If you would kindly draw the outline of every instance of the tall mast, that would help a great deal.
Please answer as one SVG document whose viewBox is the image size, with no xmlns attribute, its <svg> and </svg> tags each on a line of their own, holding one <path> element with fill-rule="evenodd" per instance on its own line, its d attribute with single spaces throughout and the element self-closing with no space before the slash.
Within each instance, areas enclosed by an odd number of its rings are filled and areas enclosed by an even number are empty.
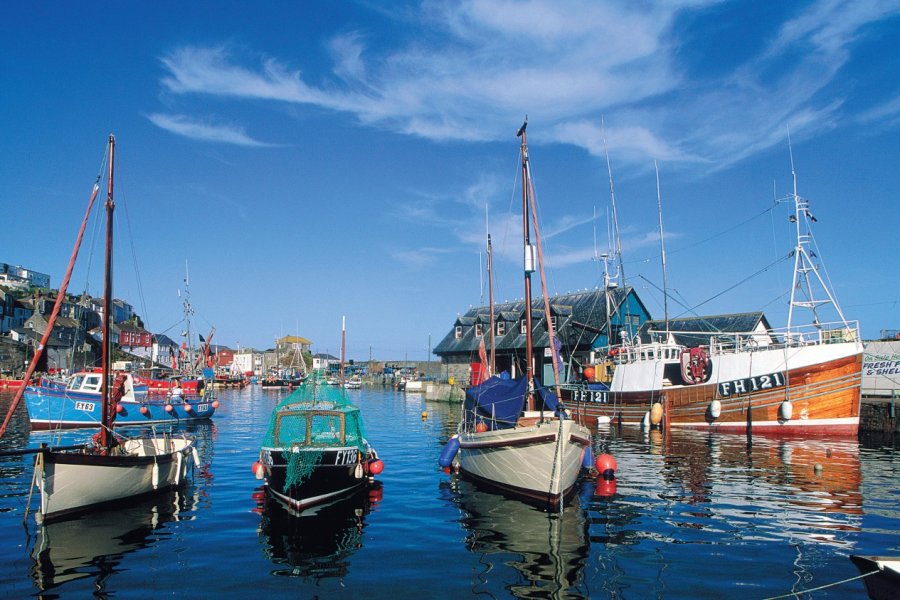
<svg viewBox="0 0 900 600">
<path fill-rule="evenodd" d="M 534 271 L 535 257 L 534 247 L 530 244 L 530 230 L 528 216 L 529 164 L 526 135 L 527 118 L 517 133 L 517 137 L 521 137 L 522 179 L 522 212 L 523 232 L 524 266 L 525 319 L 526 339 L 525 373 L 530 391 L 532 386 L 534 367 L 533 347 L 531 331 L 532 323 L 531 288 L 531 275 Z M 528 409 L 533 410 L 533 397 L 529 391 L 528 402 Z"/>
<path fill-rule="evenodd" d="M 185 330 L 188 362 L 192 369 L 194 364 L 193 348 L 191 330 L 191 320 L 193 313 L 193 309 L 190 297 L 189 284 L 189 274 L 188 261 L 185 259 L 185 276 L 184 280 L 185 286 L 184 312 L 185 316 L 186 326 Z"/>
<path fill-rule="evenodd" d="M 549 345 L 551 352 L 552 368 L 554 376 L 554 384 L 557 397 L 561 397 L 559 366 L 559 348 L 557 344 L 551 313 L 551 309 L 547 287 L 547 279 L 544 271 L 542 249 L 534 189 L 529 164 L 528 169 L 528 188 L 530 204 L 530 213 L 535 236 L 535 247 L 537 251 L 537 263 L 539 270 L 543 304 Z"/>
<path fill-rule="evenodd" d="M 340 374 L 340 379 L 342 386 L 345 379 L 345 329 L 346 317 L 342 316 L 341 346 Z"/>
<path fill-rule="evenodd" d="M 794 213 L 790 218 L 795 227 L 796 243 L 793 254 L 795 258 L 791 291 L 791 295 L 787 325 L 789 335 L 793 324 L 793 312 L 795 307 L 809 309 L 814 317 L 812 323 L 818 328 L 820 324 L 818 309 L 820 305 L 832 304 L 841 320 L 846 326 L 847 322 L 836 300 L 820 275 L 816 266 L 812 261 L 807 248 L 811 240 L 810 221 L 816 221 L 815 217 L 809 212 L 809 201 L 799 196 L 797 189 L 797 179 L 789 136 L 789 143 L 793 188 L 792 198 L 794 205 Z M 828 299 L 816 300 L 813 295 L 810 273 L 814 274 Z M 807 299 L 803 300 L 796 297 L 798 291 L 804 294 Z M 807 229 L 805 233 L 801 228 L 801 220 Z"/>
<path fill-rule="evenodd" d="M 487 237 L 487 264 L 489 297 L 490 325 L 490 359 L 489 364 L 490 372 L 493 376 L 496 370 L 495 359 L 496 359 L 495 344 L 495 319 L 493 297 L 492 266 L 492 247 L 490 234 L 488 232 Z"/>
<path fill-rule="evenodd" d="M 603 130 L 604 149 L 606 158 L 610 193 L 610 201 L 612 216 L 612 233 L 614 244 L 614 250 L 617 258 L 618 276 L 623 283 L 624 281 L 624 268 L 619 227 L 617 213 L 617 207 L 610 161 L 604 124 L 601 118 L 601 127 Z"/>
<path fill-rule="evenodd" d="M 105 448 L 109 448 L 113 440 L 111 432 L 112 419 L 115 413 L 109 403 L 111 382 L 110 377 L 111 351 L 111 339 L 110 332 L 113 288 L 112 283 L 113 214 L 115 205 L 113 197 L 114 179 L 115 140 L 113 135 L 109 135 L 109 146 L 108 187 L 106 205 L 106 246 L 104 276 L 104 292 L 102 333 L 103 337 L 102 352 L 102 402 L 100 440 L 100 445 Z"/>
<path fill-rule="evenodd" d="M 669 319 L 668 312 L 666 256 L 664 238 L 663 220 L 662 215 L 660 185 L 658 163 L 654 161 L 656 173 L 657 194 L 658 204 L 658 212 L 661 252 L 661 257 L 663 280 L 665 329 L 667 337 L 669 333 Z"/>
</svg>

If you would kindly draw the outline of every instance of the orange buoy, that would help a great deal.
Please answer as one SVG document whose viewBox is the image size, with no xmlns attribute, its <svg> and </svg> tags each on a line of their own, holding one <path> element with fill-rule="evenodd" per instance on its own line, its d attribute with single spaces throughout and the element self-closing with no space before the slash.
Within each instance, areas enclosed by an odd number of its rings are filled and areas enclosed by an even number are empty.
<svg viewBox="0 0 900 600">
<path fill-rule="evenodd" d="M 480 433 L 488 430 L 488 427 L 486 423 L 482 421 L 479 421 L 476 425 L 475 430 Z"/>
<path fill-rule="evenodd" d="M 590 366 L 585 368 L 583 372 L 585 379 L 589 380 L 593 380 L 595 375 L 595 368 Z"/>
<path fill-rule="evenodd" d="M 150 412 L 149 408 L 146 406 L 141 406 L 140 411 L 141 414 L 145 416 L 149 416 Z"/>
<path fill-rule="evenodd" d="M 663 415 L 663 408 L 661 403 L 655 402 L 652 406 L 650 412 L 650 423 L 654 426 L 658 425 L 661 423 Z"/>
<path fill-rule="evenodd" d="M 374 475 L 380 474 L 384 468 L 384 463 L 379 459 L 376 459 L 369 461 L 369 472 Z"/>
<path fill-rule="evenodd" d="M 174 409 L 174 407 L 170 404 L 166 404 L 165 407 L 165 411 L 169 413 L 171 413 Z"/>
<path fill-rule="evenodd" d="M 193 408 L 189 403 L 185 402 L 183 405 L 183 410 L 184 408 L 185 412 L 190 413 L 193 409 Z"/>
<path fill-rule="evenodd" d="M 125 408 L 121 403 L 117 403 L 116 406 L 116 412 L 119 414 L 124 414 L 125 412 Z"/>
<path fill-rule="evenodd" d="M 219 402 L 216 400 L 215 399 L 212 403 L 213 410 L 214 409 L 218 409 L 219 405 Z"/>
</svg>

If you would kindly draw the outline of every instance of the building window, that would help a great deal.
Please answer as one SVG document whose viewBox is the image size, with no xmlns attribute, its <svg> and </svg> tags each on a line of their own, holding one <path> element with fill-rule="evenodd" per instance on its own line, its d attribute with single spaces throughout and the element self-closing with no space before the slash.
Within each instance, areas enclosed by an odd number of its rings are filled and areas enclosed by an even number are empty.
<svg viewBox="0 0 900 600">
<path fill-rule="evenodd" d="M 462 326 L 458 325 L 457 325 L 455 329 L 455 339 L 461 339 L 462 337 Z"/>
<path fill-rule="evenodd" d="M 500 321 L 496 323 L 496 334 L 499 335 L 504 335 L 506 330 L 505 325 L 507 324 L 503 321 Z"/>
<path fill-rule="evenodd" d="M 480 323 L 476 323 L 475 328 L 475 335 L 480 338 L 483 334 L 483 325 Z"/>
</svg>

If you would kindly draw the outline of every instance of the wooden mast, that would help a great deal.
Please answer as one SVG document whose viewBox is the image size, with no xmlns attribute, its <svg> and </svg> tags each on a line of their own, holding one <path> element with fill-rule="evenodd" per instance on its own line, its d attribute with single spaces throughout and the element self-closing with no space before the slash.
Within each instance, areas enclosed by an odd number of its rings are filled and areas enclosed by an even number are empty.
<svg viewBox="0 0 900 600">
<path fill-rule="evenodd" d="M 490 320 L 490 357 L 489 362 L 490 376 L 496 373 L 495 326 L 495 319 L 493 297 L 492 262 L 492 247 L 490 234 L 488 232 L 487 237 L 487 264 L 488 278 L 489 298 Z"/>
<path fill-rule="evenodd" d="M 530 242 L 530 231 L 528 215 L 528 193 L 529 187 L 528 183 L 529 175 L 527 142 L 526 138 L 527 118 L 517 133 L 517 137 L 521 137 L 522 175 L 522 211 L 524 262 L 525 322 L 526 344 L 525 371 L 528 387 L 527 410 L 534 410 L 533 389 L 534 360 L 531 330 L 532 324 L 531 288 L 531 274 L 534 270 L 534 264 L 535 260 L 534 249 Z"/>
<path fill-rule="evenodd" d="M 112 258 L 113 236 L 113 216 L 115 204 L 113 199 L 114 179 L 114 164 L 115 140 L 114 135 L 109 135 L 109 154 L 108 185 L 106 205 L 106 245 L 104 275 L 104 292 L 102 333 L 103 337 L 102 352 L 102 396 L 100 442 L 101 447 L 109 449 L 113 440 L 111 429 L 113 417 L 116 413 L 109 403 L 111 382 L 110 375 L 111 353 L 111 339 L 110 332 L 112 301 Z"/>
<path fill-rule="evenodd" d="M 342 387 L 345 380 L 345 329 L 346 317 L 342 316 L 341 348 L 340 371 L 340 380 Z"/>
</svg>

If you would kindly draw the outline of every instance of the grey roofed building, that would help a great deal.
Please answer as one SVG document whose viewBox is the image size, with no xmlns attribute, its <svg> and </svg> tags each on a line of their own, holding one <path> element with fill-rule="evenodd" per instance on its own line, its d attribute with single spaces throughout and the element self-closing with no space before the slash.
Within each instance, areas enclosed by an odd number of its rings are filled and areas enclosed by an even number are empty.
<svg viewBox="0 0 900 600">
<path fill-rule="evenodd" d="M 772 330 L 763 312 L 750 312 L 723 315 L 703 316 L 669 319 L 668 324 L 668 330 L 676 343 L 688 347 L 709 346 L 712 337 L 719 337 L 723 334 L 734 333 L 752 333 L 759 334 Z M 647 343 L 658 340 L 658 336 L 654 334 L 666 331 L 666 320 L 648 320 L 641 326 L 639 334 L 642 342 Z M 777 341 L 769 335 L 769 342 Z"/>
<path fill-rule="evenodd" d="M 606 296 L 602 288 L 559 295 L 550 298 L 550 316 L 555 322 L 554 330 L 561 343 L 565 357 L 574 356 L 577 362 L 585 362 L 592 350 L 606 343 L 607 318 L 606 313 Z M 480 344 L 484 341 L 486 353 L 490 354 L 490 307 L 471 307 L 465 314 L 457 317 L 450 332 L 438 343 L 434 350 L 447 368 L 448 375 L 462 381 L 469 381 L 469 363 L 478 361 Z M 525 313 L 525 301 L 518 301 L 494 304 L 496 371 L 520 372 L 526 346 L 523 324 Z M 613 335 L 617 338 L 617 331 L 626 326 L 635 335 L 640 324 L 649 318 L 649 314 L 632 287 L 609 287 L 613 318 Z M 543 357 L 545 348 L 549 348 L 549 335 L 543 299 L 532 299 L 533 345 L 536 356 Z M 633 317 L 635 321 L 625 323 Z"/>
</svg>

